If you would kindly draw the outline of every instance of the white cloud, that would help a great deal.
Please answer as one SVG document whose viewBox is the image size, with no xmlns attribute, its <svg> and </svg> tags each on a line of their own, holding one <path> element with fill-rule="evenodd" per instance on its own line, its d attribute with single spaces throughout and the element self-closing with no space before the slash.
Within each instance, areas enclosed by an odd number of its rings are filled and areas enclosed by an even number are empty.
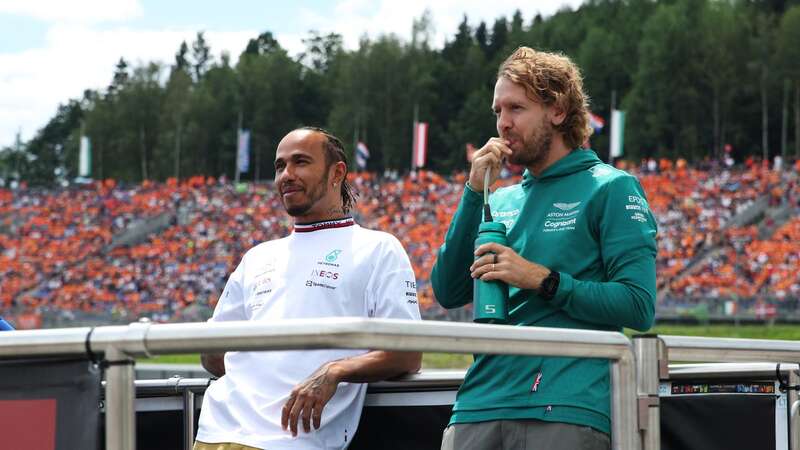
<svg viewBox="0 0 800 450">
<path fill-rule="evenodd" d="M 390 0 L 371 2 L 367 0 L 342 0 L 337 4 L 332 18 L 310 9 L 301 9 L 300 16 L 307 29 L 316 29 L 323 32 L 336 32 L 342 34 L 347 48 L 356 48 L 361 36 L 365 33 L 371 37 L 391 33 L 410 40 L 413 19 L 421 17 L 426 9 L 430 10 L 434 24 L 435 32 L 432 45 L 440 48 L 446 40 L 455 34 L 466 13 L 470 26 L 475 26 L 481 21 L 486 21 L 490 28 L 497 17 L 504 16 L 510 20 L 516 10 L 521 10 L 526 26 L 537 13 L 548 16 L 565 7 L 578 8 L 584 0 L 545 0 L 534 2 L 519 0 L 440 0 L 434 3 L 427 0 L 408 0 L 401 2 Z"/>
<path fill-rule="evenodd" d="M 142 30 L 123 28 L 101 30 L 79 25 L 57 25 L 48 30 L 45 47 L 0 55 L 0 147 L 12 143 L 17 132 L 21 127 L 23 140 L 27 140 L 52 117 L 58 104 L 73 98 L 79 98 L 86 89 L 103 89 L 110 83 L 116 62 L 122 57 L 134 65 L 151 61 L 159 61 L 170 65 L 182 40 L 192 43 L 197 30 Z M 227 32 L 211 31 L 204 34 L 217 61 L 222 50 L 229 51 L 233 62 L 243 50 L 249 38 L 257 34 L 254 30 Z"/>
<path fill-rule="evenodd" d="M 4 0 L 0 0 L 0 13 L 19 15 L 49 22 L 85 22 L 89 23 L 105 21 L 117 21 L 135 18 L 142 15 L 142 7 L 137 0 Z"/>
</svg>

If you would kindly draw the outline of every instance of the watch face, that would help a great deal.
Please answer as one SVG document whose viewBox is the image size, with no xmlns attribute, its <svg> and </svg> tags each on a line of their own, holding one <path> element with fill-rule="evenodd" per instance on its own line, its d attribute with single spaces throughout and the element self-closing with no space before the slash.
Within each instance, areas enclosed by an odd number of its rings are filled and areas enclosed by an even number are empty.
<svg viewBox="0 0 800 450">
<path fill-rule="evenodd" d="M 551 272 L 543 281 L 541 287 L 540 292 L 542 296 L 548 299 L 554 297 L 556 291 L 558 286 L 559 278 L 557 272 Z"/>
</svg>

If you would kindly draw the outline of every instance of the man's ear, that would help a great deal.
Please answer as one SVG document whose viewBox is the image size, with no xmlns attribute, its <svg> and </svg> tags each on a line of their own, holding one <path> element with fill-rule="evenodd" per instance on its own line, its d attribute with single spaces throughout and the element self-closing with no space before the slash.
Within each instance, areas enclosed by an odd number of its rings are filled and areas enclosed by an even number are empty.
<svg viewBox="0 0 800 450">
<path fill-rule="evenodd" d="M 552 126 L 557 126 L 563 123 L 566 117 L 566 113 L 565 109 L 558 105 L 554 103 L 549 109 L 550 119 Z"/>
<path fill-rule="evenodd" d="M 346 176 L 346 164 L 342 161 L 338 161 L 332 165 L 332 173 L 330 174 L 335 183 L 339 184 L 343 183 Z"/>
</svg>

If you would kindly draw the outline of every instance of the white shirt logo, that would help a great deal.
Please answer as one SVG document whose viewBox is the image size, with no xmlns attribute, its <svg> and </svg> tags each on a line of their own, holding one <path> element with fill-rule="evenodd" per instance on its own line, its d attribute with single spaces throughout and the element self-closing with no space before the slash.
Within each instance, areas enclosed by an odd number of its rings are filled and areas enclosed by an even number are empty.
<svg viewBox="0 0 800 450">
<path fill-rule="evenodd" d="M 580 205 L 581 202 L 577 202 L 573 203 L 554 203 L 553 206 L 563 211 L 567 211 L 571 210 Z"/>
</svg>

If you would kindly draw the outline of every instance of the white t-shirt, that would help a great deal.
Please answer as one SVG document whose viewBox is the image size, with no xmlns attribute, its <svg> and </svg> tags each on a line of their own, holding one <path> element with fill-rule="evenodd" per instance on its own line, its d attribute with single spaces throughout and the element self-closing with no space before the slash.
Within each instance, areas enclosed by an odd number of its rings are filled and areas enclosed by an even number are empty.
<svg viewBox="0 0 800 450">
<path fill-rule="evenodd" d="M 361 228 L 349 219 L 297 226 L 288 237 L 263 243 L 248 251 L 229 279 L 210 321 L 244 320 L 269 322 L 297 318 L 346 317 L 367 317 L 420 319 L 414 274 L 407 255 L 399 241 L 391 234 Z M 306 433 L 299 421 L 297 438 L 281 428 L 281 411 L 293 387 L 304 380 L 326 362 L 364 353 L 368 350 L 332 349 L 315 350 L 255 352 L 227 352 L 225 358 L 226 375 L 211 384 L 205 393 L 196 440 L 209 443 L 232 442 L 269 450 L 298 449 L 345 449 L 353 438 L 359 421 L 367 385 L 360 383 L 340 383 L 335 394 L 323 409 L 320 429 Z"/>
</svg>

